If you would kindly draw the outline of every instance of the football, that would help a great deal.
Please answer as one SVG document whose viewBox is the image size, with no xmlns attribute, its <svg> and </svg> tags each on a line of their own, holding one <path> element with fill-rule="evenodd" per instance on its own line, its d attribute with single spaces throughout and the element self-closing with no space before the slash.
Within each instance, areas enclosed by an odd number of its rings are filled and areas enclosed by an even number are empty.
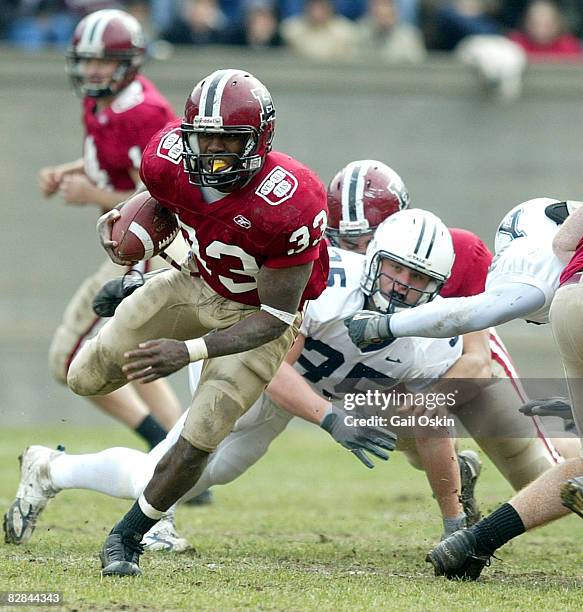
<svg viewBox="0 0 583 612">
<path fill-rule="evenodd" d="M 172 243 L 179 231 L 178 221 L 175 214 L 163 206 L 147 192 L 141 192 L 128 199 L 121 210 L 121 215 L 113 225 L 111 238 L 119 244 L 114 250 L 119 259 L 135 262 L 149 259 L 161 252 Z"/>
</svg>

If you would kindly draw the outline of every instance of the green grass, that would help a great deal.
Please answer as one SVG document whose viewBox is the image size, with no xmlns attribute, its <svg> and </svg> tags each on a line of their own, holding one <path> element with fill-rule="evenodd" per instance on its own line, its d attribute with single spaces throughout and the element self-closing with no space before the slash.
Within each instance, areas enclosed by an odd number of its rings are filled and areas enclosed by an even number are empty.
<svg viewBox="0 0 583 612">
<path fill-rule="evenodd" d="M 276 440 L 266 458 L 235 483 L 216 489 L 213 507 L 179 509 L 178 528 L 196 547 L 196 552 L 179 555 L 153 553 L 142 557 L 143 576 L 135 579 L 101 581 L 97 553 L 108 530 L 129 506 L 129 502 L 86 491 L 65 491 L 49 504 L 30 543 L 22 547 L 0 545 L 0 590 L 63 591 L 66 610 L 226 610 L 242 608 L 268 610 L 527 610 L 581 610 L 583 598 L 583 521 L 573 516 L 525 536 L 502 549 L 500 557 L 477 583 L 454 583 L 433 577 L 423 557 L 439 537 L 441 527 L 435 503 L 429 493 L 422 474 L 407 466 L 403 456 L 394 453 L 389 463 L 368 471 L 316 429 L 293 429 Z M 12 500 L 18 480 L 16 456 L 28 443 L 66 444 L 69 452 L 92 452 L 113 445 L 135 445 L 137 440 L 121 430 L 77 430 L 66 428 L 32 432 L 28 430 L 3 430 L 0 452 L 0 503 L 3 508 Z M 492 509 L 510 495 L 510 489 L 487 461 L 478 490 L 483 509 Z"/>
</svg>

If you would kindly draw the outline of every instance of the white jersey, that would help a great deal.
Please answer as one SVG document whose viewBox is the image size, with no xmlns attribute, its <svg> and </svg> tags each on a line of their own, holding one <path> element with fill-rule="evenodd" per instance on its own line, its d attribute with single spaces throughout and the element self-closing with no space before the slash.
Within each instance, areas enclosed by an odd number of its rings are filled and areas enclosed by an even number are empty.
<svg viewBox="0 0 583 612">
<path fill-rule="evenodd" d="M 545 214 L 546 206 L 559 201 L 549 198 L 537 198 L 516 206 L 504 217 L 497 230 L 495 241 L 495 255 L 486 279 L 486 290 L 494 288 L 498 285 L 510 282 L 527 284 L 538 288 L 545 296 L 544 306 L 524 318 L 536 323 L 547 323 L 550 306 L 555 293 L 559 286 L 559 279 L 564 265 L 552 251 L 552 242 L 560 226 Z"/>
<path fill-rule="evenodd" d="M 429 338 L 402 338 L 384 343 L 365 350 L 358 349 L 349 338 L 343 319 L 364 308 L 365 297 L 360 288 L 360 283 L 365 260 L 365 256 L 334 248 L 329 248 L 330 266 L 329 285 L 320 297 L 308 303 L 300 333 L 306 336 L 305 347 L 295 366 L 317 392 L 330 399 L 340 398 L 343 393 L 363 391 L 371 387 L 381 388 L 394 386 L 398 382 L 406 382 L 408 387 L 417 390 L 428 384 L 429 380 L 442 376 L 461 355 L 463 346 L 462 338 L 433 339 Z M 418 386 L 411 379 L 418 379 Z"/>
</svg>

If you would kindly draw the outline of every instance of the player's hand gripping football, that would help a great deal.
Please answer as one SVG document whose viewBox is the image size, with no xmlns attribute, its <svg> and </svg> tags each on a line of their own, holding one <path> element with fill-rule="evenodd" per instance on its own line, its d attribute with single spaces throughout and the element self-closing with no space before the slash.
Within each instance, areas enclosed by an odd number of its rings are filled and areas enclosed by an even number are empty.
<svg viewBox="0 0 583 612">
<path fill-rule="evenodd" d="M 121 368 L 129 381 L 138 381 L 142 383 L 148 383 L 171 374 L 186 366 L 190 361 L 188 350 L 184 342 L 171 339 L 158 339 L 141 343 L 138 348 L 124 354 L 127 363 Z"/>
<path fill-rule="evenodd" d="M 366 454 L 365 451 L 385 461 L 389 459 L 388 451 L 396 450 L 397 437 L 393 432 L 372 426 L 346 425 L 345 420 L 346 413 L 341 409 L 331 404 L 319 425 L 329 433 L 336 442 L 353 453 L 366 467 L 373 468 L 374 464 Z"/>
<path fill-rule="evenodd" d="M 112 240 L 112 232 L 113 224 L 120 218 L 121 214 L 119 210 L 115 208 L 103 214 L 98 220 L 96 228 L 99 240 L 101 245 L 107 253 L 111 260 L 118 265 L 127 266 L 131 266 L 137 263 L 120 259 L 116 254 L 115 249 L 118 245 L 117 241 Z"/>
<path fill-rule="evenodd" d="M 390 314 L 382 314 L 374 311 L 362 310 L 344 320 L 344 323 L 347 328 L 351 340 L 359 349 L 365 349 L 371 345 L 380 343 L 388 339 L 394 338 L 391 332 L 389 323 L 391 316 Z"/>
<path fill-rule="evenodd" d="M 552 397 L 548 398 L 531 400 L 520 407 L 519 411 L 527 416 L 554 416 L 562 418 L 566 420 L 573 420 L 573 415 L 571 405 L 567 397 Z"/>
</svg>

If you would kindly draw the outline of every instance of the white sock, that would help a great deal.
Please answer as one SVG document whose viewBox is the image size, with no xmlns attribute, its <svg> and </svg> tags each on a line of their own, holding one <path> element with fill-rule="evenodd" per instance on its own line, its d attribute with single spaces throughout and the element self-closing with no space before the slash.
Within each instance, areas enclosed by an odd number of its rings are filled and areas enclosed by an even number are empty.
<svg viewBox="0 0 583 612">
<path fill-rule="evenodd" d="M 61 489 L 69 489 L 80 488 L 93 490 L 120 498 L 137 499 L 151 477 L 157 461 L 146 453 L 132 449 L 119 447 L 114 447 L 96 454 L 70 455 L 65 453 L 50 462 L 50 473 L 51 479 L 55 486 Z"/>
</svg>

